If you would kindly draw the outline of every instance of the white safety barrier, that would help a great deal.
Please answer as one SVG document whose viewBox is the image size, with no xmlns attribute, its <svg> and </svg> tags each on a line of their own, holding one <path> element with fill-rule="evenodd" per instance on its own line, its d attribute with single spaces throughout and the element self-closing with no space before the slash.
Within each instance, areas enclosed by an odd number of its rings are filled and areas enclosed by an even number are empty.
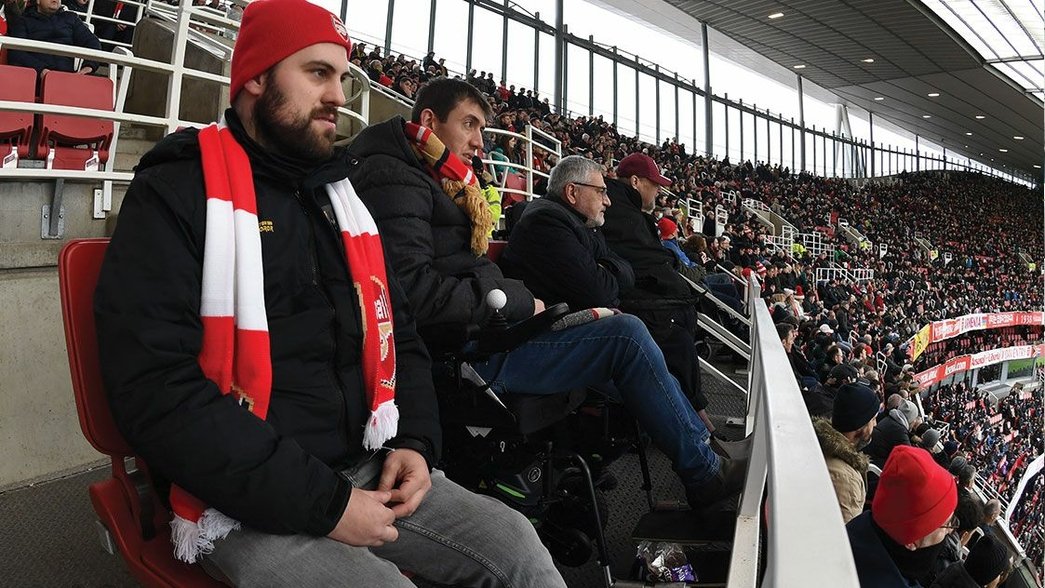
<svg viewBox="0 0 1045 588">
<path fill-rule="evenodd" d="M 753 294 L 748 304 L 751 321 L 751 357 L 749 383 L 748 432 L 753 435 L 752 451 L 737 520 L 727 586 L 734 588 L 814 586 L 829 586 L 833 588 L 857 588 L 859 583 L 848 540 L 834 490 L 798 386 L 768 310 L 761 298 L 758 283 L 752 279 L 748 285 Z M 759 544 L 763 528 L 767 529 L 764 576 L 760 577 Z"/>
</svg>

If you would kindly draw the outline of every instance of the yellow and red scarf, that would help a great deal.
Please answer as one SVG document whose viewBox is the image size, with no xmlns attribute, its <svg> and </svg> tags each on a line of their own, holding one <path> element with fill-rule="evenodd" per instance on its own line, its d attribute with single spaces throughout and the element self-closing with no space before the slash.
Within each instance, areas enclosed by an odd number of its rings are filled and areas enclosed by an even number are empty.
<svg viewBox="0 0 1045 588">
<path fill-rule="evenodd" d="M 477 178 L 472 170 L 470 163 L 462 162 L 458 156 L 450 151 L 430 129 L 419 124 L 407 121 L 405 125 L 405 133 L 418 156 L 424 161 L 434 179 L 439 182 L 444 192 L 468 217 L 471 223 L 470 250 L 477 256 L 485 255 L 488 248 L 489 236 L 494 224 L 488 203 L 483 195 Z"/>
</svg>

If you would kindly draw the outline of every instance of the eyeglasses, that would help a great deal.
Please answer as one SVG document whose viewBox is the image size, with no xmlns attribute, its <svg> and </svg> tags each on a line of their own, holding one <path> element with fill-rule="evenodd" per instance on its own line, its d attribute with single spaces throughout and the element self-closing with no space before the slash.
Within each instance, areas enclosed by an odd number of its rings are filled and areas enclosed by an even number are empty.
<svg viewBox="0 0 1045 588">
<path fill-rule="evenodd" d="M 596 190 L 599 195 L 605 195 L 607 192 L 607 186 L 601 186 L 580 182 L 570 182 L 576 185 L 584 186 L 592 188 Z"/>
<path fill-rule="evenodd" d="M 958 530 L 960 527 L 960 521 L 956 514 L 951 517 L 946 524 L 942 525 L 940 528 L 952 530 Z"/>
</svg>

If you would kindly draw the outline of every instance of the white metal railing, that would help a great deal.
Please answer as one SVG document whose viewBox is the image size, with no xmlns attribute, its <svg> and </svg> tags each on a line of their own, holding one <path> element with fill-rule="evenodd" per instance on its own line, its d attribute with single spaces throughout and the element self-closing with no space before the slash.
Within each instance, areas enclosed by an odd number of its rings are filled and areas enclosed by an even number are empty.
<svg viewBox="0 0 1045 588">
<path fill-rule="evenodd" d="M 866 282 L 874 279 L 874 270 L 861 268 L 859 269 L 851 269 L 839 267 L 821 267 L 815 269 L 815 280 L 817 283 L 826 282 L 835 279 L 856 283 Z"/>
<path fill-rule="evenodd" d="M 767 206 L 764 202 L 750 198 L 744 198 L 742 201 L 742 206 L 749 209 L 756 211 L 760 211 L 766 213 L 767 215 L 772 213 L 771 209 Z"/>
<path fill-rule="evenodd" d="M 830 243 L 825 239 L 823 234 L 817 231 L 799 234 L 803 245 L 806 249 L 814 258 L 825 253 L 829 255 L 834 252 L 834 245 Z"/>
<path fill-rule="evenodd" d="M 837 499 L 822 454 L 789 362 L 755 280 L 750 278 L 748 287 L 754 292 L 749 302 L 752 350 L 749 379 L 748 432 L 753 435 L 751 455 L 737 519 L 727 585 L 732 588 L 763 586 L 784 587 L 816 585 L 837 588 L 857 588 L 859 581 Z M 760 537 L 763 527 L 762 513 L 767 515 L 766 564 L 764 577 L 758 578 Z"/>
<path fill-rule="evenodd" d="M 715 236 L 718 237 L 723 235 L 729 218 L 728 211 L 721 204 L 717 204 L 715 210 Z"/>
</svg>

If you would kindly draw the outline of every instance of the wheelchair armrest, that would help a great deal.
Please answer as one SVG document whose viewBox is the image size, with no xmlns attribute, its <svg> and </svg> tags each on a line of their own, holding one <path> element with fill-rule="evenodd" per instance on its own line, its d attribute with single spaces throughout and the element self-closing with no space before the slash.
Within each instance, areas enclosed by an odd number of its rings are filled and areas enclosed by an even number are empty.
<svg viewBox="0 0 1045 588">
<path fill-rule="evenodd" d="M 475 324 L 464 324 L 447 323 L 418 327 L 418 333 L 433 358 L 444 357 L 458 352 L 469 342 L 479 338 L 480 332 L 479 326 Z"/>
<path fill-rule="evenodd" d="M 485 330 L 480 333 L 478 340 L 478 352 L 482 354 L 489 354 L 510 351 L 541 333 L 549 330 L 552 324 L 557 320 L 570 312 L 568 305 L 563 302 L 552 306 L 538 314 L 515 324 L 504 330 Z"/>
</svg>

